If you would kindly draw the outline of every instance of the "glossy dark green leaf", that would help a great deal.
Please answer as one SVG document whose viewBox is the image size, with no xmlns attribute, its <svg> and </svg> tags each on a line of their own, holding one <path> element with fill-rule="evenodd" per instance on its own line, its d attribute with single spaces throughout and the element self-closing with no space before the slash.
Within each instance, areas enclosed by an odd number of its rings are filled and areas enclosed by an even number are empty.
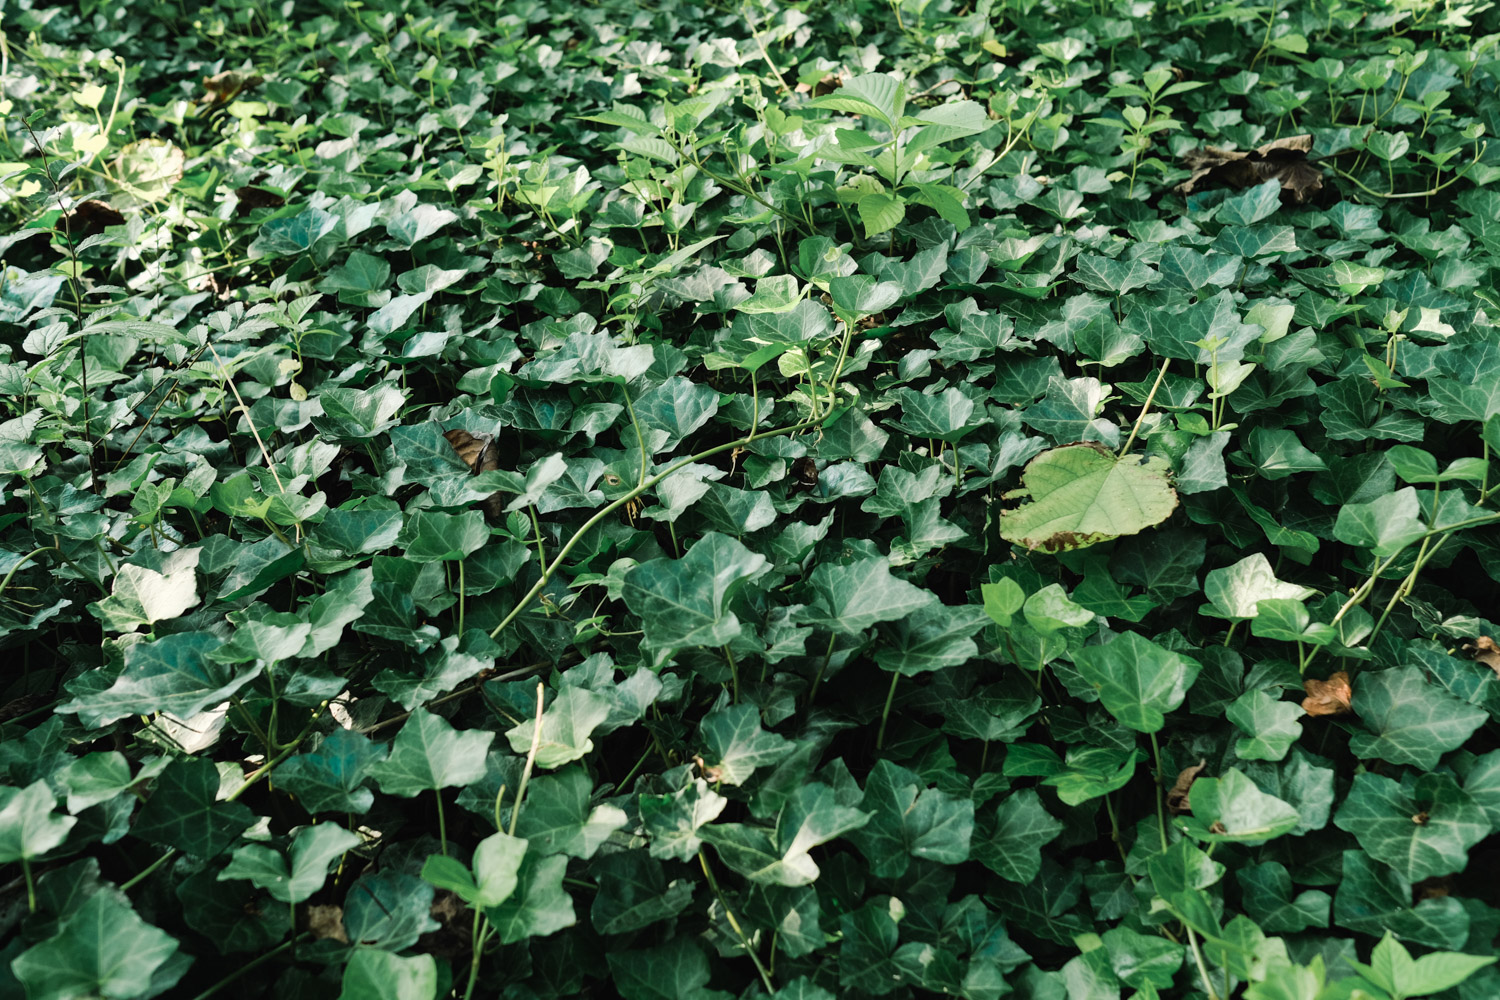
<svg viewBox="0 0 1500 1000">
<path fill-rule="evenodd" d="M 219 801 L 221 778 L 212 762 L 203 758 L 188 758 L 172 763 L 156 780 L 151 795 L 132 826 L 133 835 L 149 842 L 169 845 L 189 854 L 209 859 L 227 849 L 255 821 L 255 816 L 243 803 Z"/>
<path fill-rule="evenodd" d="M 1099 691 L 1101 703 L 1123 724 L 1140 732 L 1155 733 L 1165 724 L 1165 714 L 1180 706 L 1201 668 L 1197 662 L 1181 654 L 1170 651 L 1132 632 L 1123 634 L 1105 645 L 1086 647 L 1075 654 L 1074 662 L 1080 674 Z"/>
<path fill-rule="evenodd" d="M 486 752 L 494 737 L 493 733 L 477 731 L 459 731 L 439 716 L 418 707 L 396 735 L 389 757 L 369 766 L 368 772 L 383 792 L 409 798 L 424 792 L 478 781 L 484 774 Z"/>
<path fill-rule="evenodd" d="M 1465 870 L 1469 849 L 1489 834 L 1492 827 L 1483 809 L 1447 775 L 1430 773 L 1408 777 L 1400 782 L 1374 773 L 1356 774 L 1353 785 L 1334 818 L 1335 825 L 1353 834 L 1364 851 L 1398 871 L 1408 881 L 1416 882 L 1433 876 L 1454 874 Z"/>
<path fill-rule="evenodd" d="M 937 789 L 927 787 L 918 775 L 887 760 L 877 762 L 866 781 L 865 792 L 858 808 L 872 814 L 869 820 L 850 836 L 870 863 L 872 872 L 879 877 L 898 877 L 905 873 L 913 857 L 954 865 L 968 859 L 975 817 L 973 802 L 949 796 Z"/>
<path fill-rule="evenodd" d="M 1427 681 L 1420 669 L 1410 667 L 1368 672 L 1361 675 L 1354 689 L 1352 705 L 1367 731 L 1351 735 L 1350 749 L 1361 758 L 1376 758 L 1429 770 L 1436 767 L 1441 755 L 1460 746 L 1487 718 L 1483 710 L 1459 701 Z"/>
<path fill-rule="evenodd" d="M 171 987 L 172 981 L 163 983 L 155 976 L 179 949 L 178 940 L 141 919 L 120 896 L 102 891 L 90 897 L 61 927 L 54 937 L 35 945 L 18 956 L 12 966 L 15 975 L 25 987 L 27 997 L 49 1000 L 90 996 L 130 998 L 148 995 L 154 981 L 163 989 Z"/>
<path fill-rule="evenodd" d="M 741 628 L 738 618 L 726 605 L 741 583 L 765 569 L 767 559 L 726 536 L 710 532 L 697 541 L 682 559 L 657 559 L 639 565 L 626 576 L 623 594 L 627 606 L 642 619 L 648 648 L 669 650 L 699 645 L 720 646 L 739 636 Z"/>
</svg>

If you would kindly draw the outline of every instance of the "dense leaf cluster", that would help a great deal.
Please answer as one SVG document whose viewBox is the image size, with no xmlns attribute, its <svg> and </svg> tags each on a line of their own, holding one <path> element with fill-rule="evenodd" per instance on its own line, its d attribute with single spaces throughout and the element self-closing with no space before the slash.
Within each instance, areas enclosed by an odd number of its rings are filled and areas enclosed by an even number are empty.
<svg viewBox="0 0 1500 1000">
<path fill-rule="evenodd" d="M 0 992 L 42 1000 L 165 996 L 686 1000 L 950 995 L 975 1000 L 1486 998 L 1500 994 L 1493 956 L 1500 927 L 1500 655 L 1492 616 L 1500 590 L 1499 158 L 1484 139 L 1500 122 L 1500 25 L 1487 3 L 853 0 L 733 3 L 511 0 L 492 9 L 423 0 L 19 3 L 2 3 L 0 361 L 0 859 Z"/>
</svg>

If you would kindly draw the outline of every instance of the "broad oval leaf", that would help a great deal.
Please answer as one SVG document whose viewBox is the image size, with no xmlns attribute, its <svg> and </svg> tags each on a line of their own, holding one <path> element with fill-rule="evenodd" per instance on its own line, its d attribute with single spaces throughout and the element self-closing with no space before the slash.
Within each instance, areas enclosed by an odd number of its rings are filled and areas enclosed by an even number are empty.
<svg viewBox="0 0 1500 1000">
<path fill-rule="evenodd" d="M 1166 519 L 1178 505 L 1177 494 L 1168 481 L 1168 462 L 1157 456 L 1142 460 L 1134 456 L 1119 458 L 1103 446 L 1081 442 L 1044 452 L 1029 462 L 1022 474 L 1023 488 L 1006 495 L 1013 499 L 1029 498 L 1029 503 L 1001 513 L 1000 531 L 1003 538 L 1033 550 L 1055 552 L 1081 548 L 1118 537 L 1136 534 Z"/>
</svg>

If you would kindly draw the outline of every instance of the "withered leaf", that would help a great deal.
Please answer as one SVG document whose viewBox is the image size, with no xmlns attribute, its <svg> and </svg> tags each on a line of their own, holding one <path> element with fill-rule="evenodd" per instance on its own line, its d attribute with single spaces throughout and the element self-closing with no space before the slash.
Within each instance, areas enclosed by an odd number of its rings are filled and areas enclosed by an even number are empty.
<svg viewBox="0 0 1500 1000">
<path fill-rule="evenodd" d="M 804 456 L 794 462 L 791 470 L 796 484 L 803 487 L 812 488 L 817 486 L 819 481 L 819 471 L 814 460 L 811 456 Z"/>
<path fill-rule="evenodd" d="M 496 470 L 501 466 L 498 453 L 491 436 L 487 434 L 474 435 L 462 428 L 444 432 L 444 437 L 474 474 Z M 493 519 L 500 519 L 504 513 L 504 502 L 502 494 L 498 491 L 485 498 L 482 505 L 487 516 Z"/>
<path fill-rule="evenodd" d="M 1488 667 L 1500 676 L 1500 646 L 1492 636 L 1480 636 L 1474 642 L 1463 645 L 1463 649 L 1471 653 L 1474 659 Z"/>
<path fill-rule="evenodd" d="M 234 190 L 237 201 L 235 211 L 237 216 L 242 217 L 257 209 L 264 208 L 278 208 L 285 204 L 284 198 L 262 188 L 253 186 L 253 184 L 240 187 Z"/>
<path fill-rule="evenodd" d="M 199 99 L 200 103 L 220 104 L 229 102 L 246 89 L 256 86 L 264 82 L 264 78 L 253 73 L 231 70 L 227 70 L 201 79 L 205 92 Z"/>
<path fill-rule="evenodd" d="M 1182 162 L 1193 174 L 1177 188 L 1184 193 L 1190 193 L 1203 182 L 1236 188 L 1252 187 L 1273 179 L 1280 182 L 1284 201 L 1296 204 L 1306 203 L 1323 188 L 1322 169 L 1306 159 L 1312 148 L 1312 136 L 1305 134 L 1276 140 L 1249 151 L 1232 151 L 1210 146 L 1191 150 L 1182 155 Z"/>
<path fill-rule="evenodd" d="M 335 905 L 310 905 L 307 910 L 307 929 L 317 940 L 330 939 L 345 944 L 349 943 L 342 917 L 342 907 Z"/>
<path fill-rule="evenodd" d="M 1452 876 L 1435 876 L 1412 884 L 1413 907 L 1426 899 L 1435 899 L 1450 896 L 1452 888 Z"/>
<path fill-rule="evenodd" d="M 1166 801 L 1169 811 L 1174 815 L 1190 814 L 1189 797 L 1191 785 L 1198 776 L 1206 767 L 1206 759 L 1200 759 L 1198 764 L 1185 768 L 1180 772 L 1171 788 L 1166 795 Z"/>
<path fill-rule="evenodd" d="M 106 228 L 125 224 L 125 218 L 121 213 L 105 202 L 93 198 L 78 203 L 66 217 L 66 223 L 60 219 L 56 228 L 65 229 L 71 239 L 76 241 L 103 233 Z"/>
<path fill-rule="evenodd" d="M 1325 681 L 1312 678 L 1304 680 L 1304 689 L 1307 695 L 1302 704 L 1303 709 L 1309 716 L 1324 716 L 1348 714 L 1352 711 L 1351 703 L 1352 691 L 1348 674 L 1344 671 L 1337 671 Z"/>
</svg>

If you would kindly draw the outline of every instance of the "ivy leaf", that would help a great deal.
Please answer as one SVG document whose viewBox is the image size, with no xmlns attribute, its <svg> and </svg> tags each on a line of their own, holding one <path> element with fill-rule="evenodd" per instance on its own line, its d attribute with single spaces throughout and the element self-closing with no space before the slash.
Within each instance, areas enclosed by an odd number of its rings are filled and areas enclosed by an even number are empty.
<svg viewBox="0 0 1500 1000">
<path fill-rule="evenodd" d="M 1265 690 L 1256 690 L 1240 696 L 1226 709 L 1226 717 L 1246 735 L 1236 742 L 1235 753 L 1242 760 L 1282 760 L 1293 743 L 1301 737 L 1302 727 L 1298 720 L 1304 713 L 1299 705 L 1289 702 L 1281 701 Z"/>
<path fill-rule="evenodd" d="M 159 571 L 143 566 L 127 563 L 120 566 L 112 583 L 110 596 L 88 607 L 113 632 L 133 632 L 143 625 L 149 628 L 159 621 L 176 618 L 199 602 L 196 573 L 201 550 L 193 548 L 178 550 L 166 556 Z"/>
<path fill-rule="evenodd" d="M 886 629 L 890 642 L 879 645 L 875 652 L 875 661 L 881 669 L 911 676 L 967 662 L 978 654 L 978 646 L 972 637 L 989 619 L 985 609 L 973 606 L 953 607 L 934 603 L 920 609 Z"/>
<path fill-rule="evenodd" d="M 685 787 L 666 795 L 641 794 L 637 804 L 649 841 L 649 850 L 653 858 L 687 861 L 697 853 L 702 842 L 698 832 L 721 814 L 729 800 L 713 791 L 703 779 L 695 778 Z"/>
<path fill-rule="evenodd" d="M 364 785 L 371 767 L 386 758 L 386 751 L 373 741 L 349 730 L 335 729 L 314 751 L 293 756 L 275 769 L 275 779 L 286 792 L 298 798 L 309 813 L 332 812 L 365 814 L 373 803 L 374 793 Z"/>
<path fill-rule="evenodd" d="M 729 1000 L 731 994 L 705 988 L 711 976 L 707 957 L 694 941 L 684 936 L 676 936 L 665 944 L 652 949 L 610 952 L 607 959 L 614 986 L 626 1000 Z"/>
<path fill-rule="evenodd" d="M 695 887 L 691 880 L 679 878 L 668 881 L 663 864 L 649 857 L 645 850 L 635 849 L 599 856 L 590 867 L 590 872 L 598 881 L 599 890 L 591 907 L 590 916 L 595 929 L 604 934 L 628 933 L 674 917 L 691 903 Z"/>
<path fill-rule="evenodd" d="M 212 858 L 228 848 L 255 820 L 254 814 L 240 802 L 218 802 L 221 783 L 218 770 L 211 761 L 201 758 L 186 758 L 168 766 L 157 779 L 150 798 L 132 825 L 132 834 L 151 843 L 166 844 L 200 858 Z"/>
<path fill-rule="evenodd" d="M 870 820 L 871 814 L 840 803 L 835 792 L 825 784 L 816 783 L 801 786 L 780 810 L 774 830 L 740 824 L 725 823 L 702 827 L 699 831 L 703 839 L 714 845 L 725 864 L 753 881 L 775 885 L 796 886 L 811 884 L 821 872 L 809 853 L 812 848 L 863 826 Z"/>
<path fill-rule="evenodd" d="M 531 938 L 543 938 L 574 925 L 577 921 L 572 900 L 563 888 L 563 880 L 567 866 L 567 858 L 560 855 L 541 857 L 528 853 L 522 861 L 517 877 L 516 888 L 504 902 L 487 910 L 487 914 L 502 943 L 511 944 Z"/>
<path fill-rule="evenodd" d="M 1334 921 L 1339 926 L 1355 932 L 1374 935 L 1389 931 L 1402 939 L 1434 948 L 1456 949 L 1463 946 L 1470 931 L 1470 917 L 1460 901 L 1451 895 L 1422 899 L 1413 905 L 1412 884 L 1393 869 L 1371 858 L 1361 850 L 1343 851 L 1340 879 L 1334 901 Z"/>
<path fill-rule="evenodd" d="M 1350 741 L 1350 750 L 1360 758 L 1379 758 L 1395 764 L 1408 764 L 1422 770 L 1434 770 L 1443 754 L 1460 746 L 1488 718 L 1484 710 L 1455 699 L 1427 681 L 1418 667 L 1365 672 L 1358 679 L 1351 706 L 1369 731 L 1352 734 Z"/>
<path fill-rule="evenodd" d="M 436 511 L 418 510 L 410 514 L 396 543 L 402 548 L 404 557 L 418 563 L 460 560 L 480 549 L 488 541 L 490 534 L 481 511 L 473 510 L 457 514 L 449 514 Z"/>
<path fill-rule="evenodd" d="M 937 595 L 891 575 L 889 561 L 886 557 L 874 556 L 845 565 L 822 563 L 812 572 L 809 583 L 813 594 L 812 603 L 798 614 L 796 621 L 847 634 L 857 634 L 879 622 L 898 620 L 916 611 L 937 603 Z"/>
<path fill-rule="evenodd" d="M 1361 847 L 1373 857 L 1391 866 L 1409 881 L 1462 872 L 1468 863 L 1468 850 L 1489 834 L 1491 827 L 1484 810 L 1447 775 L 1432 773 L 1405 776 L 1401 782 L 1368 772 L 1355 775 L 1352 788 L 1334 818 L 1335 825 L 1355 835 Z"/>
<path fill-rule="evenodd" d="M 1051 748 L 1032 744 L 1016 743 L 1008 748 L 1003 767 L 1005 776 L 1038 776 L 1044 779 L 1042 783 L 1056 789 L 1059 799 L 1065 804 L 1071 806 L 1105 795 L 1122 787 L 1131 780 L 1140 757 L 1138 751 L 1109 747 L 1074 746 L 1068 750 L 1066 760 L 1060 758 Z"/>
<path fill-rule="evenodd" d="M 1326 928 L 1329 924 L 1332 899 L 1326 892 L 1310 888 L 1293 897 L 1293 883 L 1287 868 L 1278 862 L 1270 861 L 1243 868 L 1236 873 L 1247 913 L 1268 933 L 1295 933 L 1311 928 Z"/>
<path fill-rule="evenodd" d="M 1199 778 L 1193 782 L 1189 796 L 1193 815 L 1177 819 L 1178 826 L 1196 839 L 1215 843 L 1225 841 L 1255 845 L 1289 832 L 1299 824 L 1300 816 L 1294 807 L 1280 799 L 1262 792 L 1243 772 L 1231 767 L 1221 778 Z"/>
<path fill-rule="evenodd" d="M 288 856 L 283 856 L 281 852 L 259 844 L 248 844 L 235 851 L 228 866 L 218 874 L 218 880 L 247 879 L 255 886 L 266 889 L 273 898 L 288 903 L 300 903 L 322 888 L 326 880 L 329 864 L 362 842 L 360 836 L 332 823 L 322 823 L 301 828 L 293 837 Z"/>
<path fill-rule="evenodd" d="M 557 853 L 583 859 L 591 858 L 613 832 L 625 826 L 630 819 L 622 808 L 608 802 L 589 808 L 594 784 L 583 767 L 568 767 L 552 775 L 540 776 L 531 781 L 517 827 L 517 833 L 527 839 L 533 852 L 542 855 Z"/>
<path fill-rule="evenodd" d="M 627 607 L 641 618 L 645 633 L 644 647 L 655 650 L 673 650 L 695 646 L 722 646 L 741 635 L 740 621 L 726 605 L 741 582 L 753 578 L 767 567 L 767 559 L 725 535 L 710 532 L 696 542 L 683 558 L 676 560 L 660 558 L 639 564 L 626 575 L 622 592 Z"/>
<path fill-rule="evenodd" d="M 0 864 L 36 858 L 61 845 L 77 821 L 75 817 L 52 814 L 58 802 L 45 781 L 37 781 L 24 788 L 0 787 Z"/>
<path fill-rule="evenodd" d="M 32 1000 L 70 1000 L 81 997 L 133 998 L 148 994 L 159 971 L 178 951 L 178 941 L 142 920 L 120 894 L 100 890 L 90 897 L 60 925 L 57 934 L 20 954 L 11 964 L 14 975 L 26 987 L 26 996 Z M 156 983 L 165 990 L 176 982 Z"/>
<path fill-rule="evenodd" d="M 1450 952 L 1427 954 L 1415 960 L 1389 931 L 1373 950 L 1370 964 L 1351 963 L 1365 978 L 1395 996 L 1406 998 L 1436 994 L 1457 986 L 1477 971 L 1498 961 L 1495 956 L 1479 956 Z"/>
<path fill-rule="evenodd" d="M 1041 849 L 1056 838 L 1065 830 L 1064 824 L 1047 812 L 1037 792 L 1032 789 L 1021 789 L 1006 797 L 997 807 L 993 825 L 981 829 L 973 848 L 974 858 L 1006 880 L 1028 886 L 1039 874 L 1042 862 Z"/>
<path fill-rule="evenodd" d="M 483 839 L 474 847 L 472 870 L 455 859 L 444 855 L 430 855 L 422 868 L 422 878 L 438 887 L 453 892 L 468 905 L 486 908 L 497 906 L 509 899 L 519 884 L 518 873 L 528 847 L 527 840 L 499 832 Z"/>
<path fill-rule="evenodd" d="M 1168 464 L 1159 456 L 1142 460 L 1131 455 L 1120 459 L 1101 445 L 1083 443 L 1054 448 L 1030 460 L 1022 474 L 1023 489 L 1006 494 L 1007 499 L 1030 498 L 1030 503 L 1001 513 L 1001 537 L 1031 549 L 1053 552 L 1080 548 L 1121 536 L 1135 534 L 1166 519 L 1177 505 L 1177 495 L 1167 481 Z"/>
<path fill-rule="evenodd" d="M 974 823 L 973 801 L 952 797 L 935 788 L 929 788 L 917 774 L 883 759 L 877 761 L 868 778 L 860 808 L 872 814 L 869 820 L 851 835 L 851 839 L 870 862 L 872 872 L 880 878 L 897 878 L 904 875 L 913 857 L 948 864 L 958 864 L 968 859 Z"/>
<path fill-rule="evenodd" d="M 82 694 L 57 708 L 60 713 L 77 713 L 84 724 L 96 728 L 130 715 L 168 712 L 184 719 L 227 699 L 260 674 L 264 664 L 225 664 L 210 657 L 222 644 L 222 639 L 205 632 L 182 632 L 129 646 L 125 654 L 125 668 L 107 689 Z"/>
<path fill-rule="evenodd" d="M 1422 511 L 1414 487 L 1409 486 L 1368 503 L 1343 505 L 1334 526 L 1334 536 L 1340 540 L 1360 548 L 1368 549 L 1377 557 L 1390 557 L 1423 537 L 1428 531 L 1421 518 Z"/>
<path fill-rule="evenodd" d="M 611 704 L 606 697 L 584 688 L 564 687 L 541 716 L 540 740 L 537 744 L 536 764 L 540 767 L 552 769 L 579 759 L 595 747 L 589 735 L 610 716 Z M 508 730 L 505 735 L 513 751 L 519 754 L 529 754 L 537 728 L 537 720 L 533 718 Z"/>
<path fill-rule="evenodd" d="M 1227 567 L 1210 571 L 1205 578 L 1203 591 L 1210 604 L 1199 609 L 1202 614 L 1239 621 L 1255 618 L 1258 613 L 1257 606 L 1262 599 L 1281 599 L 1301 601 L 1317 593 L 1311 589 L 1277 580 L 1269 562 L 1264 554 L 1257 552 Z"/>
<path fill-rule="evenodd" d="M 753 706 L 741 705 L 716 709 L 705 716 L 700 726 L 700 734 L 706 745 L 705 774 L 717 783 L 722 782 L 731 785 L 742 785 L 751 777 L 757 768 L 772 765 L 793 751 L 795 745 L 783 737 L 760 729 L 760 712 Z"/>
<path fill-rule="evenodd" d="M 353 951 L 344 969 L 339 1000 L 435 1000 L 439 987 L 437 963 L 431 955 L 404 957 L 379 949 L 361 948 Z"/>
<path fill-rule="evenodd" d="M 1151 733 L 1159 731 L 1165 723 L 1165 714 L 1179 707 L 1201 669 L 1197 662 L 1179 653 L 1173 652 L 1133 632 L 1123 634 L 1105 645 L 1086 647 L 1074 655 L 1074 662 L 1080 674 L 1098 690 L 1101 702 L 1123 725 L 1140 732 Z"/>
<path fill-rule="evenodd" d="M 396 737 L 388 758 L 370 766 L 369 773 L 384 792 L 406 798 L 414 797 L 424 791 L 469 784 L 481 780 L 485 773 L 485 754 L 494 737 L 493 733 L 474 730 L 459 732 L 443 719 L 421 708 L 414 710 Z"/>
</svg>

